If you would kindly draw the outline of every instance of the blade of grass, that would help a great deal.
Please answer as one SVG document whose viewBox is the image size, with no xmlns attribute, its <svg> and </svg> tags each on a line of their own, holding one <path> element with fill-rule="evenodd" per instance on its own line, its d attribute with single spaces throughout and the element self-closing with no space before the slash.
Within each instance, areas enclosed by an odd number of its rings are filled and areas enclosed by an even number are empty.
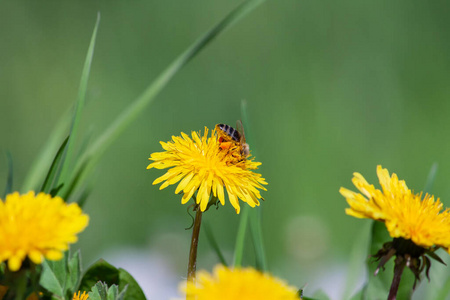
<svg viewBox="0 0 450 300">
<path fill-rule="evenodd" d="M 70 132 L 70 137 L 67 145 L 67 149 L 61 163 L 60 173 L 55 177 L 59 180 L 59 184 L 64 183 L 68 180 L 70 175 L 68 174 L 71 164 L 72 155 L 75 142 L 77 137 L 78 129 L 80 121 L 83 108 L 85 103 L 87 87 L 90 71 L 94 53 L 96 38 L 99 25 L 100 21 L 100 13 L 98 13 L 97 18 L 93 32 L 84 64 L 80 81 L 75 111 L 72 122 Z"/>
<path fill-rule="evenodd" d="M 244 249 L 245 237 L 247 227 L 248 219 L 249 209 L 252 209 L 247 205 L 246 205 L 242 208 L 241 212 L 240 221 L 237 234 L 236 236 L 236 240 L 234 253 L 233 266 L 236 267 L 241 267 L 242 265 L 242 261 Z"/>
<path fill-rule="evenodd" d="M 13 180 L 13 161 L 11 153 L 8 150 L 6 153 L 7 164 L 8 166 L 8 172 L 7 177 L 3 199 L 5 199 L 6 195 L 10 194 L 12 192 Z"/>
<path fill-rule="evenodd" d="M 196 41 L 170 64 L 144 91 L 138 98 L 134 100 L 130 106 L 120 115 L 116 119 L 84 154 L 80 160 L 78 160 L 76 170 L 88 162 L 88 166 L 85 169 L 85 177 L 112 142 L 143 112 L 145 107 L 151 103 L 159 93 L 182 68 L 192 59 L 197 55 L 211 42 L 258 6 L 266 0 L 250 0 L 244 2 L 231 12 L 216 25 Z"/>
<path fill-rule="evenodd" d="M 209 223 L 204 222 L 203 225 L 204 231 L 206 235 L 208 241 L 210 245 L 216 254 L 218 258 L 222 265 L 227 266 L 228 266 L 224 257 L 216 240 L 209 225 Z"/>
<path fill-rule="evenodd" d="M 36 157 L 25 178 L 21 188 L 21 192 L 26 192 L 30 190 L 37 190 L 42 183 L 46 174 L 41 171 L 48 168 L 54 158 L 53 154 L 57 151 L 60 146 L 60 142 L 64 137 L 69 127 L 71 111 L 69 110 L 63 114 L 58 122 L 55 126 L 44 146 Z"/>
<path fill-rule="evenodd" d="M 64 152 L 67 148 L 67 144 L 69 139 L 69 135 L 63 142 L 60 147 L 56 154 L 50 167 L 45 178 L 41 188 L 40 191 L 45 193 L 49 193 L 52 188 L 54 182 L 58 167 L 59 166 Z"/>
<path fill-rule="evenodd" d="M 436 161 L 431 167 L 427 177 L 427 179 L 424 190 L 424 193 L 428 193 L 430 194 L 434 183 L 435 181 L 438 169 L 438 164 Z"/>
<path fill-rule="evenodd" d="M 263 243 L 263 239 L 261 221 L 261 213 L 262 211 L 261 207 L 257 207 L 252 209 L 249 215 L 250 223 L 250 231 L 254 247 L 255 253 L 256 265 L 255 267 L 259 270 L 264 271 L 268 271 L 267 261 L 266 260 L 265 249 Z"/>
<path fill-rule="evenodd" d="M 366 221 L 357 234 L 354 240 L 349 257 L 347 275 L 344 291 L 342 299 L 350 299 L 351 294 L 356 292 L 355 288 L 361 283 L 361 279 L 367 272 L 366 263 L 368 255 L 367 254 L 371 240 L 370 237 L 371 236 L 372 224 Z"/>
<path fill-rule="evenodd" d="M 262 271 L 267 271 L 268 269 L 266 257 L 262 231 L 261 220 L 262 207 L 256 207 L 249 212 L 250 232 L 254 247 L 256 264 L 256 268 Z M 249 118 L 247 112 L 247 101 L 243 100 L 241 103 L 241 112 L 242 118 L 246 125 L 246 138 L 249 143 L 251 140 L 251 128 Z M 256 153 L 254 150 L 251 152 Z"/>
</svg>

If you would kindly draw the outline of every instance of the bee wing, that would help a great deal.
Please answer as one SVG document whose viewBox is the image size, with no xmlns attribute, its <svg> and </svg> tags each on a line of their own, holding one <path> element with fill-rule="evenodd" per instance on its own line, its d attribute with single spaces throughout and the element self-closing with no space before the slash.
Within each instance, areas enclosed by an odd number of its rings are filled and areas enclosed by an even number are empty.
<svg viewBox="0 0 450 300">
<path fill-rule="evenodd" d="M 245 136 L 244 127 L 241 120 L 237 120 L 236 124 L 236 128 L 240 134 L 240 141 L 241 143 L 245 143 Z"/>
</svg>

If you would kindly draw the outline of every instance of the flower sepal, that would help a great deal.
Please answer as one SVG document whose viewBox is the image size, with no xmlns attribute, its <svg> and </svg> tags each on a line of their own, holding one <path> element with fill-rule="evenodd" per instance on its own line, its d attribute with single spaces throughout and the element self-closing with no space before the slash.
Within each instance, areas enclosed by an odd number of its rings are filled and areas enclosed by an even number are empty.
<svg viewBox="0 0 450 300">
<path fill-rule="evenodd" d="M 385 243 L 382 247 L 376 254 L 372 256 L 375 260 L 379 262 L 374 274 L 376 276 L 381 268 L 384 270 L 385 264 L 394 256 L 396 257 L 394 262 L 395 266 L 394 269 L 403 269 L 405 266 L 409 268 L 414 275 L 415 278 L 413 286 L 413 291 L 415 288 L 418 281 L 419 283 L 421 273 L 425 271 L 425 275 L 429 282 L 429 271 L 431 267 L 431 261 L 428 256 L 445 265 L 444 261 L 434 253 L 437 249 L 437 248 L 426 249 L 415 244 L 410 240 L 399 238 L 394 238 L 393 241 Z"/>
</svg>

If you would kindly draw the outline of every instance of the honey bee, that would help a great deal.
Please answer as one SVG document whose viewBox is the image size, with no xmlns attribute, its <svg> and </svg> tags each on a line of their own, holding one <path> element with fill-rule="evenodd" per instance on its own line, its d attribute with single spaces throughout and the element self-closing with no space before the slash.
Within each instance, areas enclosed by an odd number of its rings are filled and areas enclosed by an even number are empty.
<svg viewBox="0 0 450 300">
<path fill-rule="evenodd" d="M 244 129 L 241 121 L 237 121 L 237 126 L 238 130 L 237 130 L 230 126 L 225 124 L 217 124 L 215 127 L 217 133 L 219 137 L 220 148 L 225 149 L 229 149 L 233 147 L 239 147 L 241 156 L 245 159 L 249 156 L 250 152 L 249 149 L 249 145 L 246 143 L 245 138 Z"/>
</svg>

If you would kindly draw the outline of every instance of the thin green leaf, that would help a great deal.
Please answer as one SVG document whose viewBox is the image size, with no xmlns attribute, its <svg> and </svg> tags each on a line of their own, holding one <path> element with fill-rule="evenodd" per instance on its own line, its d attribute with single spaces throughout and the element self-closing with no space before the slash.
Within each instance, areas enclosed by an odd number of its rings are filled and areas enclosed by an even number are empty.
<svg viewBox="0 0 450 300">
<path fill-rule="evenodd" d="M 67 147 L 68 139 L 69 141 L 69 135 L 63 142 L 59 148 L 54 158 L 49 170 L 41 187 L 40 191 L 47 193 L 51 190 L 56 174 L 58 167 L 59 166 L 64 152 Z"/>
<path fill-rule="evenodd" d="M 89 164 L 85 169 L 83 180 L 87 176 L 92 169 L 92 165 L 96 164 L 99 159 L 110 145 L 139 115 L 145 111 L 145 107 L 150 104 L 177 73 L 192 59 L 196 56 L 211 42 L 217 37 L 266 0 L 250 0 L 244 2 L 231 12 L 221 21 L 195 42 L 171 63 L 147 88 L 126 110 L 120 115 L 117 118 L 85 153 L 79 161 L 75 169 L 77 170 L 89 160 Z"/>
<path fill-rule="evenodd" d="M 268 269 L 263 238 L 262 228 L 261 223 L 261 219 L 262 207 L 255 207 L 249 212 L 250 232 L 253 243 L 255 254 L 255 260 L 256 268 L 262 271 L 267 271 Z M 247 103 L 244 99 L 241 103 L 241 113 L 242 119 L 245 125 L 246 137 L 247 142 L 251 145 L 251 127 L 247 111 Z M 255 155 L 256 151 L 252 149 L 252 154 Z"/>
<path fill-rule="evenodd" d="M 249 214 L 250 224 L 250 231 L 254 247 L 255 253 L 256 265 L 255 267 L 259 270 L 264 271 L 268 271 L 268 269 L 265 252 L 261 223 L 261 214 L 262 210 L 261 207 L 256 207 L 251 210 Z"/>
<path fill-rule="evenodd" d="M 369 248 L 369 244 L 371 240 L 371 227 L 372 227 L 370 222 L 366 222 L 359 231 L 359 233 L 355 236 L 353 245 L 349 256 L 350 258 L 348 265 L 348 273 L 342 300 L 343 299 L 350 299 L 350 296 L 355 292 L 355 288 L 360 281 L 363 275 L 366 270 L 367 253 Z"/>
<path fill-rule="evenodd" d="M 21 192 L 26 192 L 32 190 L 37 190 L 42 183 L 46 175 L 41 171 L 48 168 L 54 158 L 53 154 L 57 151 L 60 146 L 60 142 L 67 134 L 71 118 L 71 111 L 69 110 L 61 116 L 61 117 L 57 124 L 54 126 L 49 138 L 42 149 L 35 159 L 28 171 L 25 179 L 21 188 Z"/>
<path fill-rule="evenodd" d="M 80 121 L 82 112 L 85 102 L 88 81 L 94 52 L 97 33 L 100 21 L 100 13 L 98 13 L 96 23 L 93 32 L 83 68 L 78 93 L 75 112 L 72 122 L 71 127 L 67 150 L 65 154 L 65 158 L 62 162 L 60 177 L 60 183 L 66 182 L 70 176 L 68 173 L 71 165 L 71 162 L 74 145 L 77 138 L 78 128 Z"/>
<path fill-rule="evenodd" d="M 437 289 L 434 291 L 438 291 L 438 293 L 435 298 L 431 298 L 437 300 L 445 300 L 450 298 L 450 278 L 447 278 L 447 279 L 441 289 Z M 425 298 L 428 299 L 432 299 L 430 298 Z"/>
<path fill-rule="evenodd" d="M 234 254 L 233 265 L 234 267 L 238 267 L 242 266 L 242 261 L 244 249 L 244 246 L 246 230 L 248 221 L 249 209 L 252 209 L 247 205 L 246 205 L 242 208 L 241 212 L 240 221 L 237 234 L 236 236 L 236 240 Z"/>
<path fill-rule="evenodd" d="M 438 164 L 436 161 L 431 167 L 427 177 L 427 179 L 424 190 L 424 193 L 428 193 L 431 194 L 431 191 L 436 178 L 437 173 L 438 169 Z"/>
<path fill-rule="evenodd" d="M 8 166 L 8 172 L 7 177 L 4 194 L 3 195 L 3 199 L 5 199 L 6 195 L 10 194 L 12 192 L 13 180 L 13 161 L 11 153 L 8 150 L 6 153 L 7 164 Z"/>
<path fill-rule="evenodd" d="M 330 299 L 328 295 L 322 290 L 319 290 L 317 291 L 313 294 L 314 299 L 313 297 L 312 299 L 328 300 Z M 305 299 L 307 299 L 306 297 Z"/>
<path fill-rule="evenodd" d="M 374 274 L 378 264 L 373 258 L 367 259 L 368 276 L 368 280 L 364 288 L 364 299 L 386 299 L 388 295 L 390 286 L 393 276 L 393 259 L 385 265 L 385 271 L 381 270 L 376 277 Z M 391 239 L 385 227 L 384 223 L 376 221 L 371 221 L 372 226 L 371 233 L 371 239 L 369 252 L 367 256 L 375 254 L 382 248 L 383 244 L 387 242 Z"/>
<path fill-rule="evenodd" d="M 440 300 L 450 299 L 450 270 L 448 266 L 450 263 L 450 257 L 444 249 L 440 249 L 432 256 L 428 254 L 431 257 L 435 259 L 434 257 L 443 257 L 438 259 L 438 261 L 431 261 L 430 277 L 430 281 L 427 281 L 424 277 L 422 285 L 425 290 L 423 299 L 427 299 Z"/>
<path fill-rule="evenodd" d="M 87 199 L 90 195 L 93 189 L 93 187 L 92 186 L 88 186 L 82 193 L 76 202 L 81 207 L 79 208 L 83 208 L 84 205 Z"/>
<path fill-rule="evenodd" d="M 213 249 L 222 265 L 227 266 L 228 266 L 225 259 L 215 238 L 209 225 L 209 223 L 204 222 L 203 225 L 204 231 L 206 235 L 208 241 L 212 249 Z"/>
<path fill-rule="evenodd" d="M 80 169 L 77 170 L 76 174 L 72 177 L 71 181 L 67 186 L 67 188 L 63 191 L 61 197 L 67 201 L 70 197 L 71 195 L 78 183 L 79 182 L 80 182 L 82 177 L 85 170 L 86 165 L 88 162 L 86 164 L 82 165 Z M 94 165 L 90 165 L 91 167 Z"/>
<path fill-rule="evenodd" d="M 375 277 L 374 273 L 378 265 L 379 264 L 372 259 L 368 259 L 368 268 L 369 272 L 368 277 L 368 281 L 364 289 L 364 299 L 385 299 L 387 298 L 392 281 L 394 272 L 394 263 L 395 257 L 392 257 L 389 262 L 385 264 L 385 268 L 380 270 Z M 370 250 L 370 254 L 375 254 L 382 248 L 383 244 L 392 240 L 387 231 L 384 223 L 376 221 L 373 221 L 372 234 L 372 238 Z M 414 282 L 414 274 L 407 268 L 404 269 L 397 294 L 397 299 L 411 299 L 412 295 L 412 289 Z"/>
</svg>

